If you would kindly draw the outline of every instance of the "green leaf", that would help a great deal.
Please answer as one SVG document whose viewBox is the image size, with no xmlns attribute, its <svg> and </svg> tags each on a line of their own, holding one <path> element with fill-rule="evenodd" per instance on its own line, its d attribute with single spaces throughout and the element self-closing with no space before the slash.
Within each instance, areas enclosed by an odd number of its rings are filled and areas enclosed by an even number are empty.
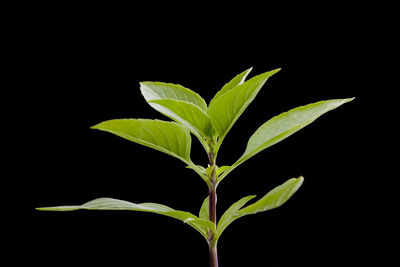
<svg viewBox="0 0 400 267">
<path fill-rule="evenodd" d="M 199 212 L 199 217 L 200 219 L 209 220 L 209 197 L 206 197 L 204 201 L 203 202 L 203 203 Z"/>
<path fill-rule="evenodd" d="M 185 220 L 184 223 L 195 224 L 199 226 L 201 226 L 212 231 L 214 233 L 215 233 L 216 227 L 214 223 L 207 219 L 208 220 L 202 219 L 197 219 L 189 218 Z"/>
<path fill-rule="evenodd" d="M 212 172 L 214 168 L 219 168 L 217 166 L 213 165 L 209 166 L 206 168 L 206 173 L 207 177 L 210 177 L 211 173 Z"/>
<path fill-rule="evenodd" d="M 240 200 L 229 208 L 221 218 L 220 222 L 218 224 L 216 235 L 216 239 L 218 239 L 227 226 L 237 219 L 244 216 L 258 213 L 276 208 L 280 206 L 286 202 L 299 188 L 304 181 L 303 177 L 289 179 L 289 180 L 283 184 L 275 188 L 268 193 L 261 199 L 254 203 L 240 210 L 240 208 L 255 196 L 250 196 L 246 198 Z"/>
<path fill-rule="evenodd" d="M 205 175 L 206 175 L 206 168 L 202 167 L 204 166 L 198 165 L 194 165 L 192 166 L 186 166 L 186 168 L 190 169 L 194 169 L 194 167 L 197 167 L 201 172 L 202 173 Z"/>
<path fill-rule="evenodd" d="M 208 108 L 208 115 L 214 128 L 220 137 L 219 142 L 220 143 L 236 121 L 256 96 L 269 77 L 270 77 L 276 73 L 281 69 L 276 69 L 254 77 L 240 85 L 239 85 L 228 91 L 216 99 Z"/>
<path fill-rule="evenodd" d="M 92 127 L 92 128 L 112 133 L 129 140 L 160 151 L 180 159 L 189 165 L 191 161 L 190 159 L 191 139 L 189 131 L 183 126 L 174 122 L 168 122 L 159 120 L 137 119 L 117 119 L 103 122 Z"/>
<path fill-rule="evenodd" d="M 265 211 L 273 209 L 278 207 L 285 203 L 300 187 L 305 179 L 301 176 L 299 177 L 290 179 L 283 184 L 275 188 L 269 192 L 261 199 L 255 203 L 244 208 L 240 210 L 235 214 L 238 216 L 243 216 Z"/>
<path fill-rule="evenodd" d="M 209 105 L 211 106 L 216 99 L 217 99 L 228 91 L 241 84 L 244 82 L 247 76 L 250 72 L 253 69 L 251 68 L 250 68 L 245 71 L 241 73 L 234 77 L 231 81 L 224 85 L 222 89 L 219 91 L 217 93 L 214 97 L 210 102 Z"/>
<path fill-rule="evenodd" d="M 234 168 L 246 160 L 263 150 L 281 141 L 311 123 L 323 114 L 344 104 L 354 99 L 352 98 L 349 99 L 342 99 L 322 101 L 293 109 L 285 113 L 283 113 L 271 119 L 262 125 L 249 139 L 246 150 L 239 160 L 233 164 Z"/>
<path fill-rule="evenodd" d="M 37 210 L 46 211 L 71 211 L 83 209 L 90 210 L 119 210 L 140 211 L 154 213 L 163 215 L 171 217 L 182 221 L 189 224 L 197 230 L 208 240 L 208 226 L 213 232 L 215 229 L 215 225 L 210 221 L 211 225 L 204 220 L 199 221 L 198 217 L 190 213 L 181 211 L 175 210 L 167 206 L 155 203 L 145 203 L 137 204 L 126 201 L 109 198 L 99 198 L 81 205 L 67 206 L 45 207 L 37 208 Z"/>
<path fill-rule="evenodd" d="M 232 167 L 230 166 L 222 166 L 218 168 L 216 172 L 217 177 Z"/>
<path fill-rule="evenodd" d="M 154 104 L 154 106 L 159 112 L 176 121 L 181 123 L 185 126 L 197 137 L 202 141 L 213 135 L 213 129 L 207 113 L 197 106 L 192 103 L 184 101 L 171 99 L 158 99 L 148 101 L 149 103 Z"/>
<path fill-rule="evenodd" d="M 219 237 L 229 224 L 235 219 L 236 219 L 235 214 L 239 209 L 243 207 L 246 203 L 255 197 L 257 197 L 254 195 L 252 196 L 248 196 L 241 199 L 235 203 L 227 210 L 225 212 L 220 219 L 218 223 L 217 230 L 215 238 L 218 239 Z"/>
<path fill-rule="evenodd" d="M 155 100 L 160 99 L 169 99 L 185 101 L 193 104 L 197 106 L 205 112 L 207 112 L 207 105 L 203 98 L 199 95 L 191 90 L 180 85 L 173 84 L 169 83 L 153 82 L 140 82 L 140 89 L 142 94 L 147 101 Z M 150 103 L 150 105 L 158 111 L 159 106 Z"/>
</svg>

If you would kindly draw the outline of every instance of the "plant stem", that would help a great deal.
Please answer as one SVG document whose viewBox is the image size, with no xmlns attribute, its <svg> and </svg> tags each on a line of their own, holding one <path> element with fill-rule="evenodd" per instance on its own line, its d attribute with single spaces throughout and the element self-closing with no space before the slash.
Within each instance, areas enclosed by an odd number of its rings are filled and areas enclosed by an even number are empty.
<svg viewBox="0 0 400 267">
<path fill-rule="evenodd" d="M 216 160 L 215 154 L 211 153 L 208 154 L 210 166 L 214 166 L 211 172 L 210 171 L 209 180 L 210 181 L 209 188 L 209 220 L 213 222 L 216 226 L 217 224 L 216 208 L 217 198 L 216 189 L 217 185 L 216 172 L 216 167 L 215 158 Z M 213 233 L 210 230 L 209 235 L 209 245 L 210 263 L 210 267 L 218 267 L 218 260 L 217 247 L 215 242 Z"/>
<path fill-rule="evenodd" d="M 210 267 L 218 267 L 218 256 L 216 244 L 215 246 L 212 246 L 211 243 L 209 247 L 210 261 Z"/>
</svg>

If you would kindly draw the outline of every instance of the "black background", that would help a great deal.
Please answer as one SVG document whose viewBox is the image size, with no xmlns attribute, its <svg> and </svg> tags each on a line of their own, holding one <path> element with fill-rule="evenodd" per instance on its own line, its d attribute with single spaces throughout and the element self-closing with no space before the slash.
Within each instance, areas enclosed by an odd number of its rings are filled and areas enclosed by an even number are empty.
<svg viewBox="0 0 400 267">
<path fill-rule="evenodd" d="M 139 81 L 161 81 L 181 84 L 199 93 L 208 102 L 219 89 L 234 76 L 250 67 L 254 67 L 249 77 L 281 66 L 281 71 L 269 80 L 229 133 L 218 156 L 218 165 L 231 165 L 244 151 L 248 138 L 264 122 L 273 116 L 298 106 L 326 99 L 356 97 L 354 101 L 326 114 L 311 125 L 246 162 L 229 175 L 218 187 L 218 215 L 243 196 L 257 194 L 259 198 L 276 186 L 293 177 L 304 176 L 305 181 L 301 189 L 283 206 L 278 209 L 240 219 L 230 226 L 219 242 L 220 266 L 268 266 L 275 267 L 298 266 L 353 265 L 376 260 L 379 231 L 373 227 L 372 219 L 376 214 L 377 203 L 370 200 L 371 179 L 370 151 L 365 145 L 368 132 L 367 111 L 377 55 L 372 41 L 376 38 L 373 16 L 367 16 L 362 9 L 319 7 L 319 12 L 302 13 L 291 7 L 294 16 L 285 9 L 277 18 L 271 19 L 277 9 L 264 9 L 256 5 L 234 11 L 198 6 L 175 12 L 159 7 L 114 7 L 96 5 L 85 7 L 37 7 L 20 23 L 15 42 L 16 68 L 22 73 L 16 85 L 24 89 L 18 99 L 23 111 L 19 121 L 25 128 L 18 133 L 21 146 L 10 156 L 25 163 L 14 167 L 16 187 L 23 200 L 22 211 L 24 219 L 12 223 L 20 230 L 9 246 L 18 250 L 33 251 L 28 261 L 47 266 L 66 264 L 95 266 L 102 264 L 115 266 L 208 266 L 207 244 L 200 235 L 188 226 L 170 218 L 148 213 L 82 211 L 63 213 L 37 212 L 34 207 L 84 203 L 98 197 L 112 197 L 137 203 L 154 202 L 196 214 L 208 192 L 204 182 L 180 162 L 172 157 L 108 134 L 88 129 L 94 124 L 113 118 L 150 118 L 167 119 L 150 107 L 139 92 Z M 192 158 L 197 164 L 207 165 L 207 158 L 197 140 L 193 136 Z"/>
</svg>

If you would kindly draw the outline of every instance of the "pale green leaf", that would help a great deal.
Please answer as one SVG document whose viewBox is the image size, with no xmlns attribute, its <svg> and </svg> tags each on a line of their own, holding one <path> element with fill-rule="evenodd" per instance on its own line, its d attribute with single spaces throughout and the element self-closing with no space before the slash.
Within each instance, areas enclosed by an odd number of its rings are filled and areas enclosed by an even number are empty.
<svg viewBox="0 0 400 267">
<path fill-rule="evenodd" d="M 181 211 L 175 210 L 167 206 L 155 203 L 145 203 L 137 204 L 126 201 L 116 199 L 108 198 L 99 198 L 81 205 L 67 206 L 45 207 L 37 208 L 37 210 L 46 211 L 71 211 L 83 209 L 90 210 L 121 210 L 138 211 L 154 213 L 163 215 L 174 218 L 189 224 L 197 230 L 207 239 L 208 237 L 208 227 L 212 227 L 210 229 L 214 231 L 215 225 L 210 222 L 211 224 L 204 222 L 205 220 L 198 221 L 198 217 L 190 213 Z"/>
<path fill-rule="evenodd" d="M 231 81 L 224 85 L 222 89 L 219 91 L 217 93 L 210 102 L 209 105 L 211 106 L 216 99 L 217 99 L 228 91 L 241 84 L 244 82 L 247 76 L 250 72 L 253 69 L 251 68 L 250 68 L 245 71 L 241 73 L 234 77 Z"/>
<path fill-rule="evenodd" d="M 191 161 L 190 159 L 191 139 L 189 131 L 183 126 L 174 122 L 168 122 L 159 120 L 139 119 L 117 119 L 103 122 L 92 127 L 92 128 L 112 133 L 129 140 L 160 151 L 180 159 L 189 165 Z"/>
<path fill-rule="evenodd" d="M 196 105 L 192 103 L 184 101 L 172 99 L 158 99 L 147 101 L 150 103 L 161 113 L 176 121 L 181 123 L 185 126 L 197 137 L 202 141 L 209 138 L 213 133 L 213 129 L 207 113 L 200 108 Z"/>
<path fill-rule="evenodd" d="M 202 167 L 204 166 L 198 165 L 195 165 L 191 166 L 187 166 L 185 167 L 189 169 L 193 169 L 193 167 L 195 167 L 199 169 L 203 174 L 206 174 L 206 168 Z"/>
<path fill-rule="evenodd" d="M 225 212 L 220 219 L 218 223 L 217 230 L 215 238 L 218 239 L 219 237 L 229 224 L 235 219 L 236 219 L 235 214 L 239 209 L 243 207 L 246 203 L 255 197 L 257 197 L 254 195 L 252 196 L 248 196 L 241 199 L 235 203 L 227 210 Z"/>
<path fill-rule="evenodd" d="M 208 166 L 206 169 L 206 173 L 207 177 L 210 177 L 211 173 L 212 172 L 214 168 L 219 168 L 217 166 L 213 165 L 212 166 Z"/>
<path fill-rule="evenodd" d="M 215 233 L 216 227 L 214 223 L 207 219 L 208 220 L 202 219 L 197 219 L 189 218 L 185 220 L 184 223 L 195 224 L 199 226 L 201 226 L 212 231 L 214 233 Z"/>
<path fill-rule="evenodd" d="M 209 220 L 209 197 L 206 197 L 204 201 L 203 202 L 203 203 L 199 212 L 199 218 L 205 220 Z"/>
<path fill-rule="evenodd" d="M 254 196 L 247 197 L 242 199 L 236 203 L 229 209 L 225 213 L 218 224 L 216 235 L 217 240 L 218 239 L 227 226 L 237 219 L 244 216 L 258 213 L 276 208 L 280 206 L 286 202 L 299 188 L 303 182 L 304 178 L 302 177 L 290 179 L 283 184 L 275 188 L 268 193 L 262 198 L 256 202 L 242 209 L 240 209 L 247 201 L 254 197 Z"/>
<path fill-rule="evenodd" d="M 216 99 L 208 108 L 208 113 L 213 127 L 220 137 L 219 142 L 220 143 L 236 121 L 256 96 L 269 77 L 270 77 L 276 73 L 281 69 L 276 69 L 254 77 L 240 85 L 239 85 L 228 91 Z"/>
<path fill-rule="evenodd" d="M 275 188 L 266 194 L 263 198 L 252 204 L 236 212 L 236 215 L 241 217 L 242 216 L 253 214 L 273 209 L 278 207 L 285 203 L 300 187 L 305 179 L 301 176 L 299 177 L 290 179 L 283 184 Z"/>
<path fill-rule="evenodd" d="M 230 166 L 222 166 L 218 168 L 216 172 L 217 177 L 232 167 Z"/>
<path fill-rule="evenodd" d="M 311 123 L 323 114 L 340 106 L 352 100 L 353 98 L 349 99 L 342 99 L 323 101 L 318 102 L 304 106 L 302 106 L 281 114 L 271 119 L 262 125 L 249 139 L 245 152 L 237 162 L 232 165 L 235 167 L 246 160 L 263 150 L 281 141 Z"/>
<path fill-rule="evenodd" d="M 185 101 L 193 104 L 197 106 L 205 112 L 207 112 L 207 105 L 203 98 L 198 94 L 189 89 L 179 85 L 169 83 L 155 82 L 140 82 L 140 89 L 142 94 L 147 101 L 155 100 L 160 99 L 171 99 Z M 158 106 L 150 103 L 151 106 L 157 110 L 158 110 Z"/>
</svg>

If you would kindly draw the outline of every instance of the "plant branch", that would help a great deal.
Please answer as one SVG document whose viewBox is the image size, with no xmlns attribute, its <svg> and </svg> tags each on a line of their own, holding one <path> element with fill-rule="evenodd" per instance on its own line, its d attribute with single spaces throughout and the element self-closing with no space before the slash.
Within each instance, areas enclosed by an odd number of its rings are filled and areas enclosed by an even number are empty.
<svg viewBox="0 0 400 267">
<path fill-rule="evenodd" d="M 216 156 L 213 152 L 209 152 L 208 155 L 209 160 L 209 164 L 212 169 L 210 173 L 208 178 L 210 183 L 209 186 L 209 220 L 217 225 L 216 207 L 217 199 L 216 189 L 217 185 L 216 170 Z M 210 263 L 210 267 L 218 267 L 218 259 L 217 250 L 214 233 L 213 234 L 210 230 L 208 239 L 209 245 Z"/>
</svg>

